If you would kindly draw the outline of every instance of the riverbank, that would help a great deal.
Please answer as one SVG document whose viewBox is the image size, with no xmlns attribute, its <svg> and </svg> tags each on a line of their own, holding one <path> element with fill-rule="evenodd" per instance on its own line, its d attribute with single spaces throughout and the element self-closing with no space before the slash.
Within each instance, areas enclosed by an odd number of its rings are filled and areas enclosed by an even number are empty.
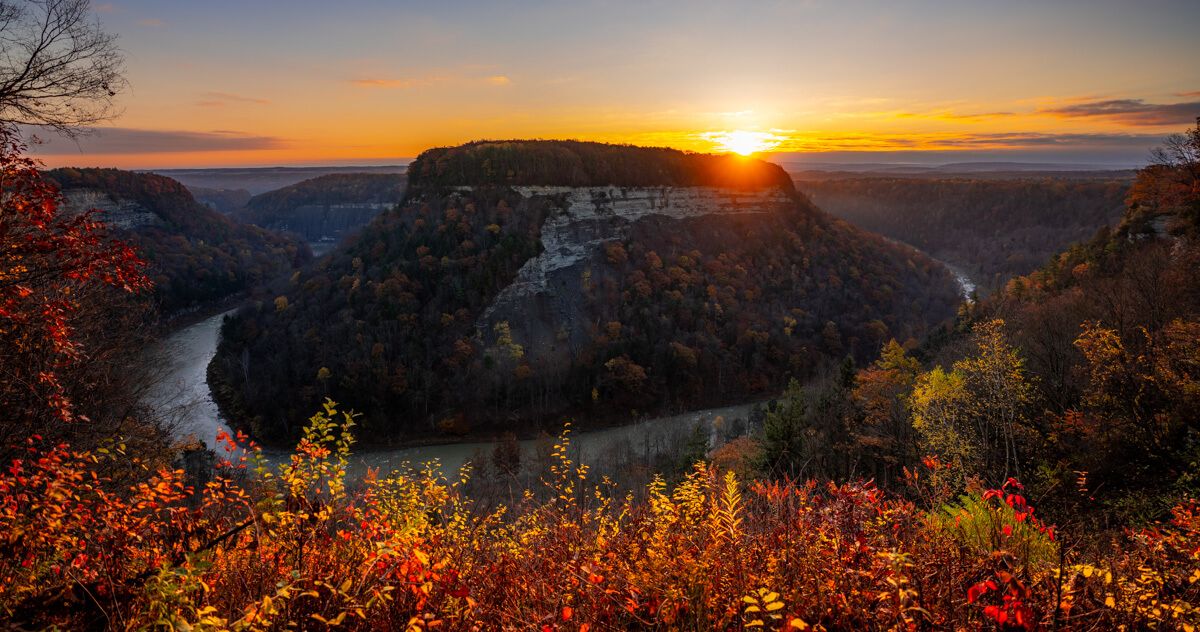
<svg viewBox="0 0 1200 632">
<path fill-rule="evenodd" d="M 207 385 L 207 366 L 216 351 L 222 321 L 228 310 L 180 328 L 148 349 L 145 364 L 163 373 L 148 392 L 147 402 L 170 419 L 172 432 L 180 442 L 199 441 L 219 454 L 222 447 L 216 440 L 217 434 L 231 431 L 224 421 Z M 714 433 L 716 419 L 747 419 L 754 405 L 768 400 L 757 401 L 642 419 L 623 424 L 616 424 L 573 434 L 573 456 L 590 461 L 610 460 L 618 452 L 653 454 L 667 451 L 683 444 L 698 424 L 705 432 Z M 490 452 L 498 442 L 495 438 L 467 438 L 459 442 L 421 443 L 388 448 L 357 446 L 352 459 L 352 475 L 363 474 L 369 467 L 386 471 L 407 464 L 415 465 L 437 461 L 445 472 L 453 472 L 479 452 Z M 518 442 L 523 452 L 532 457 L 544 441 L 531 436 Z M 283 459 L 291 452 L 273 447 L 264 452 L 274 462 Z"/>
</svg>

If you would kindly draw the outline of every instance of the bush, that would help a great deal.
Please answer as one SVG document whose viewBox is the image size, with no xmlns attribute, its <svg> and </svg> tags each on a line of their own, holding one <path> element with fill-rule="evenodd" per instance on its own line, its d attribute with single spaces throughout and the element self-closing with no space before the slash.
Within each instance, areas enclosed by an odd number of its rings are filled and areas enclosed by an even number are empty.
<svg viewBox="0 0 1200 632">
<path fill-rule="evenodd" d="M 1179 505 L 1174 522 L 1135 535 L 1100 559 L 1058 559 L 1048 531 L 1016 493 L 1015 482 L 931 514 L 862 482 L 832 485 L 750 482 L 700 463 L 672 490 L 660 478 L 643 490 L 641 500 L 588 477 L 588 467 L 570 461 L 566 434 L 556 443 L 542 490 L 528 490 L 514 506 L 485 511 L 462 491 L 470 472 L 449 480 L 435 466 L 367 477 L 353 489 L 344 481 L 353 421 L 330 402 L 314 417 L 289 461 L 273 468 L 245 438 L 222 437 L 227 452 L 214 478 L 198 489 L 188 485 L 181 471 L 158 471 L 125 488 L 96 474 L 103 461 L 124 458 L 117 450 L 82 454 L 30 440 L 27 455 L 0 473 L 0 613 L 15 626 L 79 628 L 275 629 L 290 628 L 426 629 L 537 628 L 546 629 L 729 629 L 742 626 L 770 629 L 824 629 L 1032 627 L 1055 624 L 1062 628 L 1193 626 L 1198 621 L 1200 521 L 1195 503 Z"/>
</svg>

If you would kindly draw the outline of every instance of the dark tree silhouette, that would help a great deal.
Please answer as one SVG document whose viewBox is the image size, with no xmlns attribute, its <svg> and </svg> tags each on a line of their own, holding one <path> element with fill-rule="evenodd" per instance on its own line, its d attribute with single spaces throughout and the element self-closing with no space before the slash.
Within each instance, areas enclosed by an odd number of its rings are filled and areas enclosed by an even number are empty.
<svg viewBox="0 0 1200 632">
<path fill-rule="evenodd" d="M 47 127 L 71 138 L 87 131 L 87 126 L 111 118 L 116 114 L 113 99 L 125 86 L 123 57 L 116 45 L 116 36 L 106 33 L 92 16 L 89 0 L 20 0 L 16 2 L 0 1 L 0 123 L 11 128 L 20 125 Z"/>
</svg>

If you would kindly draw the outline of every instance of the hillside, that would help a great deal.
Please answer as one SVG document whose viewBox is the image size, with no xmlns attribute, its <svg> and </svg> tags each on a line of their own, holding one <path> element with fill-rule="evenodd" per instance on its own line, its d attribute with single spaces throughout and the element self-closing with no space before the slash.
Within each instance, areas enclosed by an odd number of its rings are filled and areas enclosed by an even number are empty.
<svg viewBox="0 0 1200 632">
<path fill-rule="evenodd" d="M 1100 227 L 1110 225 L 1120 218 L 1129 184 L 1125 177 L 1060 177 L 1010 176 L 1004 179 L 985 179 L 978 176 L 965 177 L 831 176 L 821 180 L 810 173 L 796 185 L 821 208 L 860 227 L 912 245 L 963 270 L 984 292 L 993 291 L 1014 275 L 1027 274 L 1043 264 L 1049 257 L 1071 244 L 1089 239 Z"/>
<path fill-rule="evenodd" d="M 242 167 L 220 168 L 166 169 L 155 170 L 155 173 L 177 180 L 190 188 L 197 187 L 211 189 L 244 190 L 253 196 L 265 193 L 325 175 L 334 174 L 364 173 L 377 174 L 404 174 L 406 169 L 404 164 L 386 166 L 326 166 L 304 167 Z"/>
<path fill-rule="evenodd" d="M 308 241 L 334 241 L 365 225 L 376 215 L 400 202 L 403 198 L 406 181 L 402 174 L 347 173 L 324 175 L 252 197 L 234 216 L 241 221 L 275 230 L 291 231 Z"/>
<path fill-rule="evenodd" d="M 1100 230 L 1092 239 L 1052 257 L 1040 270 L 1012 279 L 996 297 L 980 306 L 984 313 L 1004 318 L 1012 325 L 1013 341 L 1023 349 L 1030 370 L 1037 378 L 1037 396 L 1047 412 L 1039 422 L 1047 428 L 1046 451 L 1059 454 L 1060 467 L 1085 473 L 1093 489 L 1109 489 L 1101 501 L 1113 514 L 1135 519 L 1164 513 L 1172 489 L 1195 495 L 1200 488 L 1196 476 L 1200 410 L 1200 232 L 1200 126 L 1179 141 L 1192 152 L 1141 170 L 1131 187 L 1126 210 L 1117 226 Z"/>
<path fill-rule="evenodd" d="M 230 214 L 241 209 L 248 203 L 252 196 L 246 189 L 233 189 L 213 188 L 198 186 L 186 186 L 198 202 L 224 214 Z"/>
<path fill-rule="evenodd" d="M 98 208 L 100 219 L 117 229 L 117 235 L 135 247 L 150 264 L 148 273 L 155 285 L 154 294 L 161 310 L 168 314 L 243 292 L 290 271 L 309 257 L 308 248 L 295 239 L 272 231 L 239 223 L 198 202 L 182 184 L 164 176 L 111 169 L 90 169 L 62 168 L 47 172 L 47 176 L 61 187 L 66 209 L 74 214 Z"/>
<path fill-rule="evenodd" d="M 276 300 L 247 308 L 227 323 L 221 347 L 209 373 L 224 411 L 266 441 L 295 437 L 299 421 L 326 395 L 362 412 L 362 432 L 369 440 L 386 441 L 516 427 L 574 416 L 597 419 L 738 400 L 777 391 L 791 377 L 806 377 L 847 354 L 865 362 L 888 337 L 913 338 L 954 313 L 958 292 L 948 272 L 928 259 L 829 217 L 795 194 L 786 172 L 766 162 L 666 150 L 574 142 L 509 141 L 430 150 L 411 165 L 406 203 L 382 215 L 331 255 L 305 268 Z"/>
</svg>

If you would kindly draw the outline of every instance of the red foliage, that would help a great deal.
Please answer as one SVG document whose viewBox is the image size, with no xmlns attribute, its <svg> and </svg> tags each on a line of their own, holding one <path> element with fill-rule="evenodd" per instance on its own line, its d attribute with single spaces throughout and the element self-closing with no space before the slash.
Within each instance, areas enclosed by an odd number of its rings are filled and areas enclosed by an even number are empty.
<svg viewBox="0 0 1200 632">
<path fill-rule="evenodd" d="M 145 264 L 131 248 L 108 237 L 105 225 L 95 219 L 94 211 L 69 217 L 60 211 L 60 195 L 57 187 L 43 178 L 37 162 L 23 155 L 24 145 L 10 137 L 0 137 L 0 356 L 13 360 L 4 362 L 5 399 L 26 398 L 43 401 L 57 418 L 67 422 L 76 418 L 58 372 L 83 358 L 84 351 L 73 336 L 72 319 L 80 292 L 99 283 L 132 293 L 151 286 L 144 272 Z"/>
</svg>

